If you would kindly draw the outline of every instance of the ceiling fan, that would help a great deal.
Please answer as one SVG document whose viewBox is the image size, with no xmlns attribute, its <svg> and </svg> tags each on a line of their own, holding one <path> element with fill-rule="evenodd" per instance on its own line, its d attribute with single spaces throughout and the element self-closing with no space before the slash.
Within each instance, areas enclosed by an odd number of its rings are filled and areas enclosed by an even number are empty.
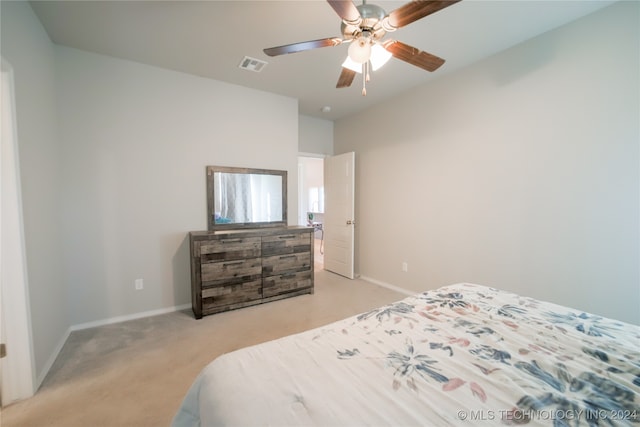
<svg viewBox="0 0 640 427">
<path fill-rule="evenodd" d="M 348 56 L 344 63 L 336 87 L 342 88 L 351 86 L 357 72 L 363 74 L 363 87 L 362 94 L 366 96 L 366 83 L 370 78 L 370 68 L 379 69 L 391 56 L 428 71 L 433 72 L 443 64 L 445 60 L 399 41 L 391 39 L 383 40 L 387 32 L 391 32 L 456 3 L 461 0 L 422 0 L 412 1 L 387 14 L 381 7 L 373 4 L 367 4 L 365 0 L 358 7 L 350 0 L 326 0 L 342 20 L 341 29 L 343 38 L 334 37 L 296 43 L 264 49 L 264 53 L 271 57 L 325 47 L 335 46 L 345 43 L 351 43 L 348 50 Z"/>
</svg>

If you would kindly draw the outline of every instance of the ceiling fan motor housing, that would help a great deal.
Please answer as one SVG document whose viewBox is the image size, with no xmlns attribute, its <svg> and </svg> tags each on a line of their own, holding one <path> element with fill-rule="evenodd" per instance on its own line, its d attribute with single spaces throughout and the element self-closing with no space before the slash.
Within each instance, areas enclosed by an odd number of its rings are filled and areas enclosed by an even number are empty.
<svg viewBox="0 0 640 427">
<path fill-rule="evenodd" d="M 384 21 L 387 17 L 385 10 L 378 6 L 373 4 L 362 4 L 357 6 L 356 6 L 362 19 L 359 25 L 353 25 L 342 22 L 341 29 L 344 38 L 348 40 L 357 38 L 365 32 L 374 42 L 382 39 L 388 30 L 384 25 Z"/>
</svg>

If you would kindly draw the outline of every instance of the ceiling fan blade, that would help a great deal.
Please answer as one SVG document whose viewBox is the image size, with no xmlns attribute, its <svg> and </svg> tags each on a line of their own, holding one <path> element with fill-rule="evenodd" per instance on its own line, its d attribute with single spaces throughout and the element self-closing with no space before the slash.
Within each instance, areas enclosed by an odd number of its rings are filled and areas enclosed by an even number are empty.
<svg viewBox="0 0 640 427">
<path fill-rule="evenodd" d="M 389 26 L 395 29 L 400 28 L 454 4 L 461 0 L 428 0 L 426 1 L 414 0 L 390 12 L 387 21 Z"/>
<path fill-rule="evenodd" d="M 383 47 L 388 51 L 396 58 L 423 69 L 432 72 L 434 71 L 444 64 L 445 60 L 436 56 L 420 50 L 416 48 L 395 40 L 388 40 L 383 43 Z"/>
<path fill-rule="evenodd" d="M 263 52 L 269 56 L 275 56 L 299 52 L 313 49 L 338 45 L 342 43 L 342 39 L 338 38 L 326 38 L 322 39 L 309 41 L 296 43 L 264 49 Z"/>
<path fill-rule="evenodd" d="M 326 0 L 330 5 L 346 24 L 358 26 L 362 20 L 360 13 L 353 2 L 350 0 Z"/>
<path fill-rule="evenodd" d="M 349 87 L 352 83 L 356 74 L 356 72 L 349 69 L 343 67 L 337 83 L 336 88 L 340 88 Z"/>
</svg>

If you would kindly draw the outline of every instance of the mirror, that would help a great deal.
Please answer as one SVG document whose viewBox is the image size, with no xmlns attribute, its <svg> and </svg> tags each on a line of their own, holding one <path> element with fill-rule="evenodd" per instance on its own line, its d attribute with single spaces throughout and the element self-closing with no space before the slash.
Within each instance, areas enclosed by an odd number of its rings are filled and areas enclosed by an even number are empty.
<svg viewBox="0 0 640 427">
<path fill-rule="evenodd" d="M 207 166 L 207 213 L 209 230 L 216 230 L 234 228 L 253 228 L 287 226 L 287 171 L 213 166 Z"/>
</svg>

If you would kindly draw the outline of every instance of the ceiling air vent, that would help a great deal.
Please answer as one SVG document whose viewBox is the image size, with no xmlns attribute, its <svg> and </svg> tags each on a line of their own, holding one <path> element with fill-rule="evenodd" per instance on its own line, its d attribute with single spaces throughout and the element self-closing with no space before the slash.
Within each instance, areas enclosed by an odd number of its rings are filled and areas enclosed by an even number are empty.
<svg viewBox="0 0 640 427">
<path fill-rule="evenodd" d="M 261 72 L 268 63 L 264 61 L 256 59 L 251 57 L 245 56 L 239 65 L 239 68 L 251 71 L 257 72 Z"/>
</svg>

